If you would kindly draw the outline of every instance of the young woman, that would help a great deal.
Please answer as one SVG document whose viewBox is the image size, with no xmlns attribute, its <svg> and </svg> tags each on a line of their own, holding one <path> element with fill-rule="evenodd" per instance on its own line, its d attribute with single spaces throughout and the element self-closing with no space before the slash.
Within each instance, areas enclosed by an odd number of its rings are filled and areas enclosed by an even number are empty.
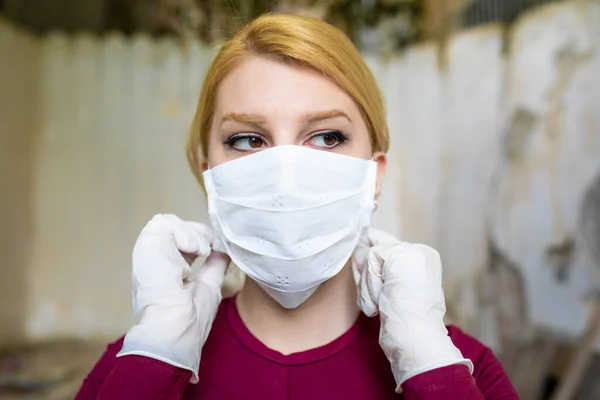
<svg viewBox="0 0 600 400">
<path fill-rule="evenodd" d="M 133 252 L 133 290 L 136 325 L 120 340 L 111 345 L 84 382 L 77 399 L 211 400 L 216 399 L 403 399 L 422 400 L 517 399 L 516 394 L 498 361 L 487 348 L 455 327 L 444 327 L 445 304 L 441 283 L 441 266 L 438 254 L 427 246 L 405 243 L 369 228 L 371 214 L 376 207 L 385 168 L 389 137 L 382 98 L 373 76 L 352 43 L 340 31 L 321 21 L 297 16 L 265 15 L 251 23 L 222 46 L 205 79 L 187 147 L 191 167 L 207 193 L 212 228 L 169 215 L 156 215 L 141 232 Z M 229 259 L 249 277 L 237 296 L 221 301 L 221 287 Z M 197 276 L 192 277 L 190 265 L 196 257 L 205 260 Z"/>
</svg>

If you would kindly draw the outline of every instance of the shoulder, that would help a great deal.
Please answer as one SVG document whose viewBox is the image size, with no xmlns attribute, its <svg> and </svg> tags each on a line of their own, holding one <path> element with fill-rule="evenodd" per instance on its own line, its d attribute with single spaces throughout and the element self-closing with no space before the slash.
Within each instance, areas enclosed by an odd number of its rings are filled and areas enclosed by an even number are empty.
<svg viewBox="0 0 600 400">
<path fill-rule="evenodd" d="M 454 344 L 461 352 L 464 357 L 471 360 L 474 366 L 473 376 L 475 379 L 480 390 L 484 393 L 492 388 L 496 391 L 501 391 L 509 393 L 514 393 L 514 389 L 509 379 L 500 362 L 491 349 L 473 337 L 465 333 L 456 326 L 449 325 L 447 328 L 449 336 Z"/>
</svg>

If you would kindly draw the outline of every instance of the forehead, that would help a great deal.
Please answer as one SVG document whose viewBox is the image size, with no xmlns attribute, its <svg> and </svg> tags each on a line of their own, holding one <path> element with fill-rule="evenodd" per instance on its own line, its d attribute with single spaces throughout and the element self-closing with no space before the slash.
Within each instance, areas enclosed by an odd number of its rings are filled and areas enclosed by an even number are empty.
<svg viewBox="0 0 600 400">
<path fill-rule="evenodd" d="M 341 109 L 348 114 L 359 115 L 360 111 L 352 98 L 345 93 L 337 84 L 322 74 L 307 67 L 256 56 L 249 56 L 228 74 L 221 83 L 217 98 L 216 111 L 223 113 L 237 111 L 263 113 L 267 112 L 296 113 L 304 113 L 308 111 L 334 108 Z"/>
</svg>

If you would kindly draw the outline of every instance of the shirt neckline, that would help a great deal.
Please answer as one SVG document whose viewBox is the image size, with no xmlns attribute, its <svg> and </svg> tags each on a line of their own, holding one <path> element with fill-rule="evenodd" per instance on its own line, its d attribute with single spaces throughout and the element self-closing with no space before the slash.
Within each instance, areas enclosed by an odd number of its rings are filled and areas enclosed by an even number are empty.
<svg viewBox="0 0 600 400">
<path fill-rule="evenodd" d="M 281 365 L 291 366 L 298 365 L 303 365 L 317 362 L 332 356 L 340 352 L 349 346 L 351 342 L 359 336 L 364 330 L 368 322 L 368 318 L 361 312 L 354 324 L 343 334 L 329 343 L 319 347 L 300 352 L 285 355 L 264 345 L 260 340 L 253 335 L 245 325 L 239 314 L 236 303 L 235 297 L 226 300 L 226 307 L 228 322 L 234 334 L 245 347 L 260 357 Z"/>
</svg>

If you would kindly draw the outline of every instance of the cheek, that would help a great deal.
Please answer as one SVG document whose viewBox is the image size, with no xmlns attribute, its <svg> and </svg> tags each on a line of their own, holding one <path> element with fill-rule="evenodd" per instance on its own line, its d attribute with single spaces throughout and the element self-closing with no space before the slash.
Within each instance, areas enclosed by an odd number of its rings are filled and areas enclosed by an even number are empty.
<svg viewBox="0 0 600 400">
<path fill-rule="evenodd" d="M 218 149 L 218 150 L 210 152 L 209 151 L 208 160 L 208 166 L 211 168 L 232 160 L 233 159 L 228 157 L 224 154 L 223 154 L 222 150 Z"/>
<path fill-rule="evenodd" d="M 365 131 L 362 131 L 355 134 L 350 141 L 341 148 L 341 153 L 346 155 L 355 157 L 360 158 L 368 159 L 372 157 L 372 152 L 369 134 Z"/>
<path fill-rule="evenodd" d="M 227 156 L 224 151 L 224 147 L 211 133 L 211 138 L 209 139 L 208 148 L 208 159 L 207 157 L 208 166 L 214 167 L 227 161 Z"/>
</svg>

